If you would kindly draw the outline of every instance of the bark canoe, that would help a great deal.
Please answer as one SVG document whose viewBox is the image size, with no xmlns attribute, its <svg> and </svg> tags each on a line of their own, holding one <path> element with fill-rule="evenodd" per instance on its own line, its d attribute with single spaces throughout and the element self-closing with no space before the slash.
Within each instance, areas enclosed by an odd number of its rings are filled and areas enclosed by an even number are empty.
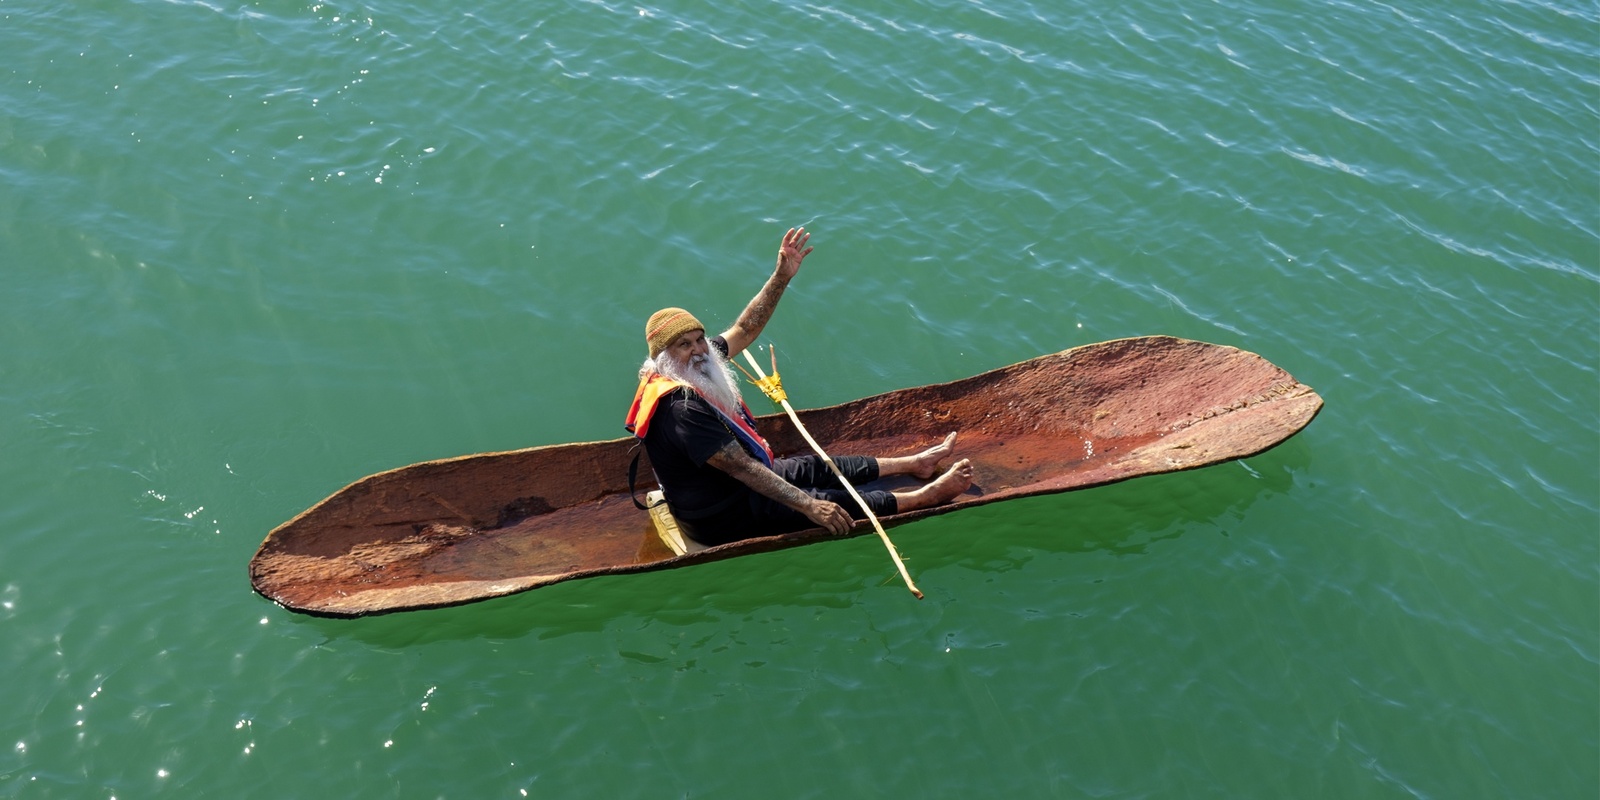
<svg viewBox="0 0 1600 800">
<path fill-rule="evenodd" d="M 835 538 L 820 529 L 747 540 L 677 556 L 659 541 L 649 515 L 630 501 L 627 477 L 635 440 L 624 439 L 548 446 L 424 462 L 362 478 L 270 532 L 250 562 L 251 583 L 260 594 L 292 610 L 322 616 L 348 617 L 449 606 L 498 597 L 577 578 L 672 568 Z M 1086 345 L 949 383 L 917 387 L 799 413 L 805 425 L 830 453 L 904 454 L 925 448 L 953 429 L 960 432 L 957 454 L 974 461 L 975 485 L 950 505 L 882 518 L 886 527 L 979 504 L 1103 485 L 1135 477 L 1191 469 L 1259 454 L 1302 430 L 1323 406 L 1317 393 L 1258 355 L 1235 348 L 1155 335 Z M 803 453 L 807 447 L 786 416 L 760 417 L 759 425 L 778 455 Z M 639 495 L 655 484 L 645 456 L 639 468 Z M 871 534 L 871 525 L 860 522 L 849 535 Z"/>
</svg>

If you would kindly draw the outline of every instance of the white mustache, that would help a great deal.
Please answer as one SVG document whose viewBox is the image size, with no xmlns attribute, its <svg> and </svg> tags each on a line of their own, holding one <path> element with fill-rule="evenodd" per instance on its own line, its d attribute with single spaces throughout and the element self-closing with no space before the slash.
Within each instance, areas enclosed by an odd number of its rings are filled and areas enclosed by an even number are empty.
<svg viewBox="0 0 1600 800">
<path fill-rule="evenodd" d="M 741 400 L 738 386 L 731 372 L 714 354 L 692 355 L 681 368 L 676 367 L 668 355 L 664 353 L 654 361 L 657 370 L 662 374 L 689 383 L 704 397 L 730 414 L 735 414 Z"/>
</svg>

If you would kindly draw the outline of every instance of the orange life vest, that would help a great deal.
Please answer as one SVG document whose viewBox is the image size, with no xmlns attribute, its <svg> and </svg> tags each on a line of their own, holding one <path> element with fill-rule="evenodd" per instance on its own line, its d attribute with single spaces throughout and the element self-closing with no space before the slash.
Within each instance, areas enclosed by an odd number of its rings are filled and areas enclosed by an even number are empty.
<svg viewBox="0 0 1600 800">
<path fill-rule="evenodd" d="M 646 437 L 651 420 L 660 400 L 671 392 L 681 387 L 692 389 L 688 384 L 657 374 L 653 374 L 641 380 L 625 423 L 626 430 L 642 440 Z M 770 467 L 773 459 L 771 448 L 764 438 L 756 431 L 753 416 L 741 400 L 739 414 L 730 416 L 712 403 L 707 403 L 751 455 Z"/>
</svg>

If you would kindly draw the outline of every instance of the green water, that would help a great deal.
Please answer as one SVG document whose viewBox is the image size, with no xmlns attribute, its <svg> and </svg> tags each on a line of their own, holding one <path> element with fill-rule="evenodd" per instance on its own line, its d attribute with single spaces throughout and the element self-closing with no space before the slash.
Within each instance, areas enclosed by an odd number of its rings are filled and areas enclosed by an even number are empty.
<svg viewBox="0 0 1600 800">
<path fill-rule="evenodd" d="M 0 797 L 929 797 L 1594 798 L 1600 794 L 1600 17 L 1593 3 L 1151 3 L 907 2 L 870 5 L 340 2 L 0 2 L 0 672 Z M 688 305 L 714 326 L 728 324 L 768 273 L 783 228 L 811 227 L 816 248 L 768 329 L 796 403 L 808 407 L 963 376 L 1091 341 L 1162 332 L 1260 352 L 1323 394 L 1327 409 L 1295 440 L 1243 463 L 955 513 L 894 531 L 926 601 L 909 598 L 875 539 L 862 538 L 675 571 L 576 582 L 455 609 L 340 622 L 293 615 L 251 593 L 244 565 L 267 531 L 355 478 L 423 459 L 620 435 L 648 313 Z"/>
</svg>

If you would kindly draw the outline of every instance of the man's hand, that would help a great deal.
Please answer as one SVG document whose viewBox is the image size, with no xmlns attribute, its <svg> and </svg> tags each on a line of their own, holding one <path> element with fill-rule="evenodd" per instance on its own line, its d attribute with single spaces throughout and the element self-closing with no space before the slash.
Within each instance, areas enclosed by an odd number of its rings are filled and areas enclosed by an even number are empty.
<svg viewBox="0 0 1600 800">
<path fill-rule="evenodd" d="M 812 502 L 804 511 L 805 515 L 813 522 L 836 535 L 846 533 L 853 524 L 851 517 L 841 506 L 832 502 L 814 498 Z"/>
<path fill-rule="evenodd" d="M 814 249 L 807 246 L 810 234 L 802 227 L 789 229 L 784 236 L 779 251 L 776 271 L 778 275 L 786 281 L 792 279 L 799 270 L 803 259 Z"/>
</svg>

